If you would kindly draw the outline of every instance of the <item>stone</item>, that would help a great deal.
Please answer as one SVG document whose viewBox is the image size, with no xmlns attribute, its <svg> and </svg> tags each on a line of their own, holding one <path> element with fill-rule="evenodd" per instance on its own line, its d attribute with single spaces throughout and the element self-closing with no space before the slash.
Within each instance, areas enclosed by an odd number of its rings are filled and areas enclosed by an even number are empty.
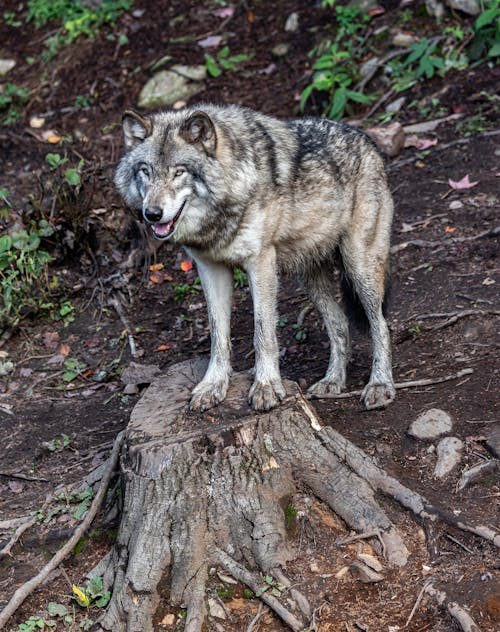
<svg viewBox="0 0 500 632">
<path fill-rule="evenodd" d="M 385 126 L 377 126 L 366 129 L 366 133 L 371 137 L 380 148 L 383 151 L 390 157 L 396 156 L 401 152 L 404 147 L 405 139 L 405 134 L 402 126 L 398 121 Z"/>
<path fill-rule="evenodd" d="M 460 462 L 464 444 L 458 437 L 445 437 L 438 443 L 436 451 L 437 453 L 437 460 L 433 475 L 434 478 L 443 479 L 447 477 Z"/>
<path fill-rule="evenodd" d="M 457 210 L 463 208 L 464 204 L 459 200 L 454 200 L 450 202 L 449 207 L 450 210 Z"/>
<path fill-rule="evenodd" d="M 386 106 L 385 111 L 388 113 L 396 113 L 400 111 L 406 101 L 406 97 L 403 96 L 393 101 Z"/>
<path fill-rule="evenodd" d="M 479 14 L 481 10 L 481 3 L 477 0 L 445 0 L 447 5 L 452 8 L 474 16 Z"/>
<path fill-rule="evenodd" d="M 129 365 L 124 370 L 121 375 L 121 379 L 124 384 L 140 385 L 143 384 L 150 384 L 153 380 L 160 372 L 160 367 L 157 365 L 144 365 L 131 361 Z"/>
<path fill-rule="evenodd" d="M 363 583 L 375 583 L 383 580 L 384 576 L 374 570 L 362 562 L 358 560 L 353 562 L 350 566 L 350 570 L 353 575 Z"/>
<path fill-rule="evenodd" d="M 358 7 L 361 11 L 366 12 L 376 8 L 379 4 L 378 0 L 350 0 L 348 6 L 354 7 Z"/>
<path fill-rule="evenodd" d="M 493 455 L 500 459 L 500 425 L 498 422 L 490 429 L 487 435 L 486 445 Z"/>
<path fill-rule="evenodd" d="M 289 50 L 289 44 L 285 43 L 280 43 L 282 44 L 277 44 L 272 50 L 272 54 L 276 57 L 282 57 L 286 56 Z"/>
<path fill-rule="evenodd" d="M 411 34 L 402 32 L 397 32 L 393 37 L 392 42 L 395 47 L 408 48 L 413 44 L 418 41 L 418 38 Z"/>
<path fill-rule="evenodd" d="M 417 417 L 417 418 L 410 426 L 408 430 L 409 434 L 419 439 L 433 439 L 438 437 L 451 431 L 453 425 L 453 421 L 448 413 L 440 409 L 433 408 L 426 411 Z"/>
<path fill-rule="evenodd" d="M 377 558 L 372 555 L 364 553 L 357 554 L 357 559 L 362 562 L 368 566 L 373 570 L 377 572 L 381 572 L 383 570 L 383 566 Z"/>
<path fill-rule="evenodd" d="M 285 24 L 285 31 L 288 32 L 292 32 L 292 33 L 297 31 L 299 27 L 299 17 L 297 12 L 292 12 L 288 17 Z"/>
<path fill-rule="evenodd" d="M 217 618 L 225 620 L 226 616 L 225 612 L 222 606 L 213 598 L 209 598 L 208 601 L 209 612 L 211 616 Z"/>
<path fill-rule="evenodd" d="M 147 109 L 159 107 L 173 104 L 179 101 L 186 101 L 191 97 L 198 93 L 202 88 L 201 82 L 206 76 L 206 68 L 203 66 L 187 66 L 177 65 L 168 70 L 162 70 L 155 74 L 144 86 L 141 91 L 138 102 L 139 106 Z"/>
<path fill-rule="evenodd" d="M 7 74 L 10 70 L 14 68 L 16 64 L 16 61 L 12 59 L 0 59 L 0 76 Z"/>
</svg>

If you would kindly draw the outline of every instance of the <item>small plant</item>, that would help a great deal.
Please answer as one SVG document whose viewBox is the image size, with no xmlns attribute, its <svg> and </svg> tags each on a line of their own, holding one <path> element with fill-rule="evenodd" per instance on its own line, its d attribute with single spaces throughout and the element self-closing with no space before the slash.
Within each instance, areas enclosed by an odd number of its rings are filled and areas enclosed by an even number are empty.
<svg viewBox="0 0 500 632">
<path fill-rule="evenodd" d="M 78 109 L 83 109 L 89 107 L 92 103 L 94 98 L 90 95 L 87 96 L 83 95 L 77 95 L 74 102 L 74 107 Z"/>
<path fill-rule="evenodd" d="M 287 530 L 291 530 L 295 528 L 297 520 L 298 511 L 293 504 L 289 503 L 285 508 L 284 512 L 285 518 L 285 525 Z"/>
<path fill-rule="evenodd" d="M 215 57 L 207 53 L 205 55 L 205 64 L 208 74 L 214 78 L 220 76 L 225 71 L 233 71 L 237 70 L 240 64 L 253 58 L 254 53 L 243 53 L 235 55 L 230 55 L 230 48 L 226 46 L 219 51 L 218 51 Z"/>
<path fill-rule="evenodd" d="M 65 360 L 64 365 L 65 370 L 62 376 L 63 380 L 68 383 L 73 381 L 86 369 L 86 365 L 82 362 L 76 358 L 69 358 Z"/>
<path fill-rule="evenodd" d="M 247 275 L 244 271 L 239 268 L 235 268 L 233 272 L 234 284 L 234 288 L 242 288 L 248 285 L 248 280 Z"/>
<path fill-rule="evenodd" d="M 220 588 L 217 590 L 217 594 L 220 599 L 225 600 L 230 600 L 234 598 L 236 593 L 236 590 L 234 586 L 229 586 L 231 587 L 226 587 Z"/>
<path fill-rule="evenodd" d="M 109 602 L 111 595 L 110 591 L 104 591 L 102 577 L 97 576 L 89 580 L 85 588 L 82 588 L 75 585 L 72 586 L 73 595 L 72 596 L 80 606 L 87 608 L 91 605 L 94 605 L 99 608 L 104 608 Z"/>
<path fill-rule="evenodd" d="M 32 616 L 27 620 L 18 626 L 18 632 L 36 632 L 37 630 L 44 629 L 47 627 L 52 628 L 56 625 L 54 622 L 48 621 L 40 617 L 36 616 Z"/>
<path fill-rule="evenodd" d="M 273 596 L 277 598 L 281 597 L 283 592 L 287 590 L 287 587 L 283 584 L 277 581 L 271 576 L 267 575 L 264 579 L 265 584 L 261 587 L 258 590 L 255 594 L 258 598 L 259 597 L 266 592 L 270 591 Z"/>
<path fill-rule="evenodd" d="M 294 338 L 299 342 L 303 342 L 306 340 L 308 333 L 308 329 L 303 325 L 296 323 L 292 325 L 292 329 L 294 330 Z"/>
<path fill-rule="evenodd" d="M 76 167 L 72 167 L 65 169 L 63 176 L 65 182 L 71 187 L 78 187 L 81 183 L 81 174 L 84 164 L 83 158 Z M 67 157 L 63 157 L 58 153 L 48 153 L 46 156 L 46 161 L 51 169 L 51 170 L 56 171 L 69 161 Z"/>
<path fill-rule="evenodd" d="M 55 437 L 51 440 L 46 442 L 42 442 L 42 446 L 51 452 L 60 452 L 67 448 L 71 445 L 72 439 L 70 436 L 64 433 L 59 434 L 61 435 Z"/>
<path fill-rule="evenodd" d="M 411 66 L 417 64 L 415 70 L 415 77 L 418 78 L 424 76 L 429 79 L 433 77 L 436 72 L 444 68 L 444 58 L 434 53 L 438 45 L 438 41 L 430 41 L 425 37 L 410 46 L 410 53 L 405 61 L 405 66 Z"/>
<path fill-rule="evenodd" d="M 185 300 L 188 296 L 192 295 L 196 295 L 200 292 L 201 288 L 201 282 L 199 278 L 200 277 L 196 277 L 192 284 L 187 283 L 181 284 L 173 284 L 174 297 L 174 301 L 179 302 Z"/>
<path fill-rule="evenodd" d="M 493 59 L 500 56 L 500 0 L 491 0 L 484 4 L 484 9 L 477 18 L 473 27 L 474 39 L 468 48 L 468 56 L 471 61 L 478 61 L 482 59 Z"/>
<path fill-rule="evenodd" d="M 10 125 L 18 121 L 21 116 L 20 108 L 28 101 L 29 95 L 29 90 L 12 83 L 6 83 L 0 93 L 0 116 L 2 116 L 1 122 L 6 125 Z"/>
<path fill-rule="evenodd" d="M 3 14 L 3 18 L 5 22 L 8 26 L 14 27 L 18 27 L 22 25 L 21 21 L 16 19 L 16 14 L 13 12 L 4 12 Z"/>
</svg>

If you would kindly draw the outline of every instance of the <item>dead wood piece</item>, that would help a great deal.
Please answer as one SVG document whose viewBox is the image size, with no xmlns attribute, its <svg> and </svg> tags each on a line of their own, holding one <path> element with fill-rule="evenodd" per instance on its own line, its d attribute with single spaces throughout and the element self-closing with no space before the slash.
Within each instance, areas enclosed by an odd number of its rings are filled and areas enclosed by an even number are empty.
<svg viewBox="0 0 500 632">
<path fill-rule="evenodd" d="M 440 247 L 482 239 L 488 237 L 493 237 L 500 234 L 500 225 L 472 236 L 466 237 L 452 237 L 445 240 L 435 241 L 431 241 L 418 239 L 410 240 L 392 246 L 390 250 L 391 254 L 394 254 L 411 246 L 419 248 L 429 248 Z"/>
<path fill-rule="evenodd" d="M 462 490 L 485 475 L 500 470 L 500 461 L 497 459 L 491 459 L 470 468 L 463 473 L 457 485 L 457 492 Z"/>
<path fill-rule="evenodd" d="M 110 303 L 117 313 L 126 331 L 130 349 L 131 356 L 134 358 L 138 357 L 139 355 L 136 343 L 133 335 L 133 331 L 123 310 L 123 308 L 118 298 L 115 296 L 110 299 Z"/>
<path fill-rule="evenodd" d="M 425 378 L 418 380 L 413 380 L 394 384 L 395 389 L 399 390 L 403 389 L 419 387 L 438 384 L 444 382 L 459 379 L 474 372 L 472 368 L 467 368 L 459 371 L 455 374 L 434 378 Z M 306 399 L 344 399 L 359 396 L 362 394 L 362 389 L 338 394 L 323 394 L 319 395 L 313 394 L 307 394 Z"/>
<path fill-rule="evenodd" d="M 427 594 L 431 596 L 442 606 L 444 605 L 450 614 L 460 626 L 464 632 L 481 632 L 480 629 L 472 618 L 464 608 L 455 602 L 450 601 L 447 595 L 444 591 L 436 589 L 432 584 L 427 584 L 424 589 Z"/>
<path fill-rule="evenodd" d="M 19 525 L 7 544 L 0 550 L 0 558 L 4 557 L 11 554 L 12 549 L 17 542 L 25 532 L 35 524 L 37 520 L 36 516 L 32 516 L 24 522 Z"/>
<path fill-rule="evenodd" d="M 67 557 L 84 534 L 94 519 L 104 500 L 109 483 L 111 479 L 117 463 L 123 439 L 123 432 L 117 436 L 110 456 L 107 470 L 102 479 L 100 487 L 85 517 L 75 530 L 73 535 L 66 543 L 41 570 L 38 574 L 16 590 L 13 596 L 0 613 L 0 630 L 4 627 L 7 622 L 17 609 L 34 590 L 43 583 L 50 573 Z"/>
</svg>

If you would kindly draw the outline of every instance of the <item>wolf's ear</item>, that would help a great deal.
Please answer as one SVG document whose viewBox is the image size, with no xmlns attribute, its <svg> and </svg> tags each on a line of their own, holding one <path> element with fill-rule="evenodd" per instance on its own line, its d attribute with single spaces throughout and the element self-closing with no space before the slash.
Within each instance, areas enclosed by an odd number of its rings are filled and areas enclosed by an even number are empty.
<svg viewBox="0 0 500 632">
<path fill-rule="evenodd" d="M 180 129 L 180 135 L 188 142 L 192 144 L 200 143 L 208 154 L 214 155 L 217 144 L 217 138 L 214 124 L 210 117 L 204 112 L 200 111 L 196 111 L 183 123 Z"/>
<path fill-rule="evenodd" d="M 145 118 L 130 109 L 124 112 L 122 119 L 122 124 L 126 149 L 131 149 L 138 145 L 147 137 L 151 134 L 152 128 L 152 124 L 150 120 Z"/>
</svg>

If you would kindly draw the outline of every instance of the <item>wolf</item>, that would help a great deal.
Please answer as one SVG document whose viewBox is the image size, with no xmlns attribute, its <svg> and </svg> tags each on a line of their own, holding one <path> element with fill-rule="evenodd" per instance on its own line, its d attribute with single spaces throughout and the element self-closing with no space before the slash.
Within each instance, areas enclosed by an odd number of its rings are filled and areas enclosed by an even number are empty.
<svg viewBox="0 0 500 632">
<path fill-rule="evenodd" d="M 310 296 L 323 319 L 330 341 L 330 360 L 325 376 L 308 390 L 311 395 L 339 394 L 345 386 L 349 343 L 349 322 L 336 299 L 335 266 L 340 266 L 344 299 L 365 318 L 371 331 L 373 358 L 371 375 L 360 396 L 367 410 L 384 407 L 394 399 L 389 329 L 383 313 L 389 270 L 389 250 L 393 205 L 382 156 L 367 135 L 345 124 L 317 118 L 277 119 L 237 105 L 202 104 L 143 116 L 133 111 L 124 112 L 122 124 L 126 151 L 116 170 L 115 184 L 128 205 L 141 212 L 155 238 L 181 244 L 195 261 L 207 303 L 211 340 L 211 356 L 205 376 L 192 392 L 190 409 L 201 411 L 214 407 L 225 398 L 231 373 L 230 321 L 234 266 L 246 271 L 253 301 L 255 365 L 254 381 L 249 393 L 249 402 L 255 410 L 270 410 L 286 396 L 279 370 L 279 350 L 276 331 L 279 274 L 292 273 L 302 278 Z"/>
</svg>

